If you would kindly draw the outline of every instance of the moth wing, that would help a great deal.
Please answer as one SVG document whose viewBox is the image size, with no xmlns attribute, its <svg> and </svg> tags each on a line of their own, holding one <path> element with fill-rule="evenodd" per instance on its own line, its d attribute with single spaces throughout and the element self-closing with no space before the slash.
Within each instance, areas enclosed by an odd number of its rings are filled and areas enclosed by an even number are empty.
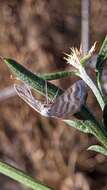
<svg viewBox="0 0 107 190">
<path fill-rule="evenodd" d="M 15 87 L 16 92 L 19 96 L 21 98 L 31 107 L 38 112 L 41 113 L 41 105 L 42 105 L 40 101 L 36 100 L 35 99 L 31 93 L 30 89 L 28 89 L 30 88 L 25 85 L 20 85 L 14 84 L 14 89 Z"/>
<path fill-rule="evenodd" d="M 57 98 L 51 106 L 50 116 L 63 118 L 67 118 L 65 117 L 70 114 L 71 115 L 72 115 L 80 111 L 81 109 L 81 108 L 85 102 L 87 93 L 86 86 L 85 82 L 81 80 L 80 80 L 76 82 L 65 91 L 61 96 Z"/>
</svg>

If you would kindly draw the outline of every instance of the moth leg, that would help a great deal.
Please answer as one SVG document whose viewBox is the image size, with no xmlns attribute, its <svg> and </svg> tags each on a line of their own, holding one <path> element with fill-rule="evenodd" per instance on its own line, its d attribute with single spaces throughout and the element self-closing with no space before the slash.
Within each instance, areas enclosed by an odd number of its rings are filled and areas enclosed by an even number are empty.
<svg viewBox="0 0 107 190">
<path fill-rule="evenodd" d="M 14 84 L 14 87 L 16 91 L 19 96 L 24 98 L 25 97 L 30 100 L 33 101 L 35 100 L 31 92 L 30 87 L 29 89 L 27 85 L 26 87 L 25 83 L 24 85 L 20 85 Z"/>
<path fill-rule="evenodd" d="M 26 84 L 24 84 L 26 88 L 23 88 L 29 93 L 27 93 L 33 100 L 34 98 L 31 91 L 29 86 L 25 83 Z"/>
</svg>

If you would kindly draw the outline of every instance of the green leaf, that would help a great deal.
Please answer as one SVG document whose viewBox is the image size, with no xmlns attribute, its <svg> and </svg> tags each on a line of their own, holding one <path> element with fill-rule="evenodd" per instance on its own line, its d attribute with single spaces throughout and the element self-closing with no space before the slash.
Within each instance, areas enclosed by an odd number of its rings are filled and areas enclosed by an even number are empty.
<svg viewBox="0 0 107 190">
<path fill-rule="evenodd" d="M 74 119 L 76 120 L 62 120 L 71 127 L 75 128 L 76 129 L 77 129 L 82 132 L 91 134 L 95 136 L 98 140 L 99 141 L 106 147 L 107 147 L 107 133 L 104 128 L 99 125 L 99 123 L 96 123 L 93 118 L 93 120 L 89 120 L 81 121 L 83 120 L 78 120 Z"/>
<path fill-rule="evenodd" d="M 107 156 L 107 150 L 101 146 L 99 145 L 94 145 L 90 146 L 87 150 L 91 150 L 102 154 L 106 156 Z"/>
<path fill-rule="evenodd" d="M 101 48 L 99 52 L 96 64 L 96 73 L 97 83 L 101 93 L 102 93 L 103 96 L 103 94 L 101 86 L 101 81 L 102 71 L 105 64 L 105 60 L 107 59 L 107 36 L 106 36 Z"/>
<path fill-rule="evenodd" d="M 45 80 L 49 80 L 47 81 L 52 80 L 60 79 L 73 76 L 78 76 L 78 75 L 77 71 L 59 71 L 61 72 L 57 72 L 42 74 L 36 74 Z"/>
<path fill-rule="evenodd" d="M 93 127 L 93 123 L 91 121 L 87 120 L 86 121 L 78 120 L 74 119 L 76 120 L 63 120 L 65 123 L 72 127 L 77 129 L 82 132 L 87 133 L 93 134 L 94 133 L 93 129 L 92 125 Z"/>
<path fill-rule="evenodd" d="M 1 173 L 9 177 L 14 180 L 16 180 L 16 181 L 21 183 L 34 190 L 52 190 L 52 188 L 47 187 L 42 184 L 31 177 L 20 170 L 6 163 L 0 161 L 0 173 Z"/>
<path fill-rule="evenodd" d="M 14 74 L 21 80 L 27 84 L 31 87 L 38 92 L 43 95 L 46 95 L 46 80 L 54 80 L 58 79 L 72 76 L 77 75 L 76 71 L 63 71 L 51 73 L 47 74 L 49 73 L 43 74 L 35 74 L 30 71 L 20 64 L 15 61 L 11 59 L 4 58 L 3 61 L 4 59 L 4 61 Z M 62 94 L 63 92 L 63 90 L 62 90 L 53 84 L 48 82 L 47 83 L 47 87 L 48 95 L 50 98 L 51 100 L 57 93 L 57 96 Z"/>
<path fill-rule="evenodd" d="M 11 59 L 3 58 L 5 59 L 3 59 L 6 64 L 10 69 L 18 78 L 19 79 L 26 83 L 27 84 L 31 87 L 38 92 L 43 95 L 46 95 L 46 80 L 42 79 L 44 78 L 39 76 L 38 75 L 33 73 L 29 70 L 27 69 L 23 66 L 15 61 Z M 49 98 L 52 99 L 57 93 L 57 95 L 61 95 L 63 92 L 62 90 L 53 84 L 49 82 L 47 82 L 47 90 Z"/>
</svg>

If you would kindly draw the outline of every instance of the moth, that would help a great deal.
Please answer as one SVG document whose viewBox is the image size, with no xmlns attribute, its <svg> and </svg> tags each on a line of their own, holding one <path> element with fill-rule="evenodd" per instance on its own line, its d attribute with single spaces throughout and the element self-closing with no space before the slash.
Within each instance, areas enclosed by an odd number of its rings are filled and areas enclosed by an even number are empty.
<svg viewBox="0 0 107 190">
<path fill-rule="evenodd" d="M 30 88 L 29 88 L 25 85 L 19 85 L 15 84 L 14 86 L 17 93 L 27 104 L 42 115 L 46 117 L 54 117 L 66 119 L 69 114 L 72 115 L 80 111 L 81 109 L 81 108 L 85 102 L 87 93 L 86 85 L 84 81 L 83 80 L 79 80 L 72 85 L 66 90 L 65 91 L 62 95 L 57 98 L 52 102 L 47 103 L 43 103 L 40 101 L 34 98 L 31 92 Z"/>
</svg>

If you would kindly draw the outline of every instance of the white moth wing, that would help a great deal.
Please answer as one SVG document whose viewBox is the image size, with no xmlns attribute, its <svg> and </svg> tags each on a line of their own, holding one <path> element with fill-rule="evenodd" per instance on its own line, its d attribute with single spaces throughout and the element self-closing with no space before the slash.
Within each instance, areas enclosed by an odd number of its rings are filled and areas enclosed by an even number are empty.
<svg viewBox="0 0 107 190">
<path fill-rule="evenodd" d="M 51 106 L 50 113 L 49 112 L 50 116 L 51 117 L 55 117 L 66 118 L 66 116 L 70 114 L 71 115 L 72 115 L 80 111 L 81 109 L 81 108 L 85 102 L 87 93 L 86 85 L 84 81 L 80 80 L 76 82 L 65 91 L 61 96 L 57 98 Z"/>
<path fill-rule="evenodd" d="M 80 111 L 81 109 L 81 108 L 85 102 L 87 93 L 86 86 L 84 82 L 85 81 L 80 80 L 76 82 L 65 91 L 62 95 L 57 98 L 56 99 L 53 103 L 49 104 L 44 104 L 40 102 L 41 101 L 35 99 L 31 93 L 30 89 L 25 85 L 14 85 L 16 91 L 19 96 L 30 106 L 35 110 L 45 117 L 49 117 L 66 118 L 69 114 L 72 115 Z"/>
<path fill-rule="evenodd" d="M 16 92 L 19 96 L 21 98 L 31 107 L 42 115 L 46 116 L 47 118 L 48 116 L 48 108 L 45 108 L 43 104 L 38 100 L 35 99 L 31 93 L 30 88 L 25 85 L 20 85 L 14 84 L 14 89 L 15 87 Z"/>
</svg>

